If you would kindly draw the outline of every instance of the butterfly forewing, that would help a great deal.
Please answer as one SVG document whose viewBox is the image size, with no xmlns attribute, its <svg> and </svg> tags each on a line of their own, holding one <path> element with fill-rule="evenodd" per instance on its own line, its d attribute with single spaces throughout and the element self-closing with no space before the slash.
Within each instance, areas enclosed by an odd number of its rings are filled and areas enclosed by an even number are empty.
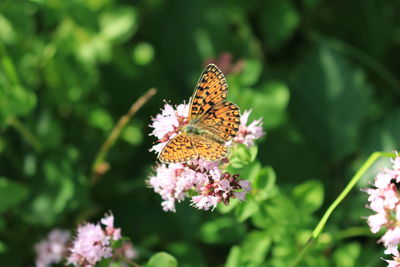
<svg viewBox="0 0 400 267">
<path fill-rule="evenodd" d="M 196 86 L 193 96 L 192 95 L 189 111 L 189 121 L 198 120 L 202 115 L 206 113 L 216 105 L 220 103 L 226 99 L 228 89 L 226 80 L 222 72 L 217 66 L 213 64 L 209 64 L 204 70 Z"/>
</svg>

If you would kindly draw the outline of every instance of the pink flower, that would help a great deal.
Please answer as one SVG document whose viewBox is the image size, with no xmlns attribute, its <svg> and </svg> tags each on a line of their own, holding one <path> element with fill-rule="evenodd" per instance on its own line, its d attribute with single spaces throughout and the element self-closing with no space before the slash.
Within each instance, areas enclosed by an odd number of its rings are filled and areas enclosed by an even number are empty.
<svg viewBox="0 0 400 267">
<path fill-rule="evenodd" d="M 239 175 L 231 175 L 227 173 L 222 174 L 217 163 L 207 163 L 201 160 L 197 160 L 189 163 L 178 164 L 160 165 L 156 168 L 155 174 L 150 177 L 147 182 L 150 187 L 163 198 L 162 206 L 164 211 L 176 212 L 175 203 L 182 201 L 188 196 L 190 191 L 192 195 L 192 205 L 198 209 L 213 210 L 220 201 L 225 204 L 229 203 L 230 198 L 237 198 L 240 200 L 244 200 L 251 187 L 249 182 L 237 179 Z"/>
<path fill-rule="evenodd" d="M 112 237 L 113 240 L 119 240 L 121 237 L 121 229 L 119 228 L 114 228 L 114 216 L 111 214 L 106 217 L 102 219 L 101 218 L 101 223 L 106 226 L 106 233 L 107 235 Z"/>
<path fill-rule="evenodd" d="M 70 235 L 69 231 L 65 231 L 57 229 L 53 229 L 48 235 L 46 239 L 42 241 L 35 245 L 35 249 L 37 254 L 36 263 L 36 267 L 40 267 L 51 266 L 49 265 L 60 263 L 67 251 L 67 244 L 70 239 Z"/>
<path fill-rule="evenodd" d="M 213 58 L 210 58 L 205 61 L 205 66 L 211 63 L 214 63 L 219 66 L 219 67 L 225 75 L 227 75 L 231 73 L 239 73 L 243 69 L 245 62 L 242 60 L 238 60 L 238 61 L 234 63 L 232 59 L 232 54 L 228 52 L 223 52 L 225 53 L 221 53 L 217 59 Z"/>
<path fill-rule="evenodd" d="M 193 196 L 192 199 L 192 205 L 195 207 L 199 209 L 206 210 L 210 210 L 208 209 L 214 210 L 218 203 L 218 198 L 219 197 L 198 195 L 199 196 Z"/>
<path fill-rule="evenodd" d="M 393 260 L 384 260 L 388 263 L 388 267 L 400 267 L 400 254 L 397 247 L 388 249 L 385 252 L 385 254 L 392 254 L 393 256 Z"/>
<path fill-rule="evenodd" d="M 241 122 L 237 136 L 234 138 L 234 142 L 242 144 L 245 144 L 247 147 L 254 146 L 254 140 L 258 139 L 259 138 L 265 134 L 262 127 L 262 118 L 259 119 L 252 122 L 250 125 L 246 126 L 249 116 L 252 110 L 246 110 L 242 115 L 240 119 Z"/>
<path fill-rule="evenodd" d="M 114 219 L 113 215 L 107 215 L 105 218 L 101 219 L 101 223 L 107 228 L 104 231 L 99 223 L 95 224 L 89 222 L 78 227 L 76 236 L 70 249 L 70 254 L 67 260 L 67 264 L 72 264 L 76 266 L 83 266 L 87 267 L 94 266 L 95 264 L 103 259 L 110 258 L 112 255 L 111 241 L 121 239 L 121 228 L 114 228 Z"/>
<path fill-rule="evenodd" d="M 175 135 L 179 133 L 179 129 L 183 126 L 187 124 L 187 120 L 189 111 L 189 104 L 182 104 L 174 107 L 168 104 L 164 104 L 164 109 L 161 110 L 161 114 L 159 114 L 154 118 L 152 118 L 152 124 L 149 125 L 153 130 L 150 135 L 152 135 L 158 138 L 158 144 L 154 145 L 150 150 L 155 152 L 160 153 L 169 140 L 171 140 Z"/>
<path fill-rule="evenodd" d="M 94 266 L 98 262 L 103 259 L 108 258 L 112 256 L 112 250 L 110 246 L 110 237 L 106 235 L 99 224 L 88 223 L 78 227 L 77 235 L 70 250 L 71 254 L 67 260 L 67 264 L 72 264 L 76 266 L 86 266 L 84 267 Z"/>
<path fill-rule="evenodd" d="M 386 231 L 378 242 L 384 243 L 383 244 L 386 249 L 385 254 L 394 254 L 394 260 L 386 260 L 389 264 L 389 266 L 399 266 L 400 259 L 398 253 L 398 246 L 400 243 L 400 195 L 398 189 L 398 181 L 400 174 L 400 158 L 397 156 L 392 162 L 392 169 L 386 169 L 377 175 L 373 184 L 375 188 L 369 188 L 364 191 L 369 194 L 368 199 L 369 203 L 368 207 L 376 213 L 369 216 L 367 220 L 368 224 L 371 228 L 371 232 L 376 233 L 385 228 Z"/>
</svg>

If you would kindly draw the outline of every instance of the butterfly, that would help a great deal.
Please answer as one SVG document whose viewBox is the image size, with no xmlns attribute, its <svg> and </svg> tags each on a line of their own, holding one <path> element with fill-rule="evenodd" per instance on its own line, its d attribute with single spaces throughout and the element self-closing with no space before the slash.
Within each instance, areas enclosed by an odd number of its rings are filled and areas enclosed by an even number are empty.
<svg viewBox="0 0 400 267">
<path fill-rule="evenodd" d="M 188 120 L 188 124 L 182 127 L 179 133 L 168 142 L 159 155 L 159 160 L 164 163 L 181 163 L 200 158 L 209 161 L 217 161 L 227 156 L 228 150 L 226 143 L 237 135 L 240 123 L 240 112 L 237 105 L 226 100 L 228 93 L 228 88 L 226 80 L 221 70 L 214 64 L 209 64 L 205 68 L 200 77 L 190 101 Z"/>
</svg>

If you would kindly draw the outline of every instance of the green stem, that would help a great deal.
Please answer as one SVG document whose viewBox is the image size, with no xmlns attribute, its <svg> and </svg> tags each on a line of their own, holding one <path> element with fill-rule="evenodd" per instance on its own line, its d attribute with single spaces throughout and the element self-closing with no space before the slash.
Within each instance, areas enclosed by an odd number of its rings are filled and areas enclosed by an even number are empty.
<svg viewBox="0 0 400 267">
<path fill-rule="evenodd" d="M 109 136 L 106 140 L 102 145 L 98 153 L 92 166 L 92 183 L 96 183 L 99 179 L 108 169 L 108 164 L 104 161 L 110 149 L 115 143 L 119 137 L 122 131 L 125 127 L 134 114 L 156 93 L 156 89 L 152 88 L 143 95 L 132 105 L 127 114 L 123 115 L 118 121 L 112 130 Z"/>
<path fill-rule="evenodd" d="M 336 207 L 338 206 L 354 187 L 361 178 L 377 159 L 381 157 L 394 157 L 395 155 L 394 153 L 378 152 L 373 152 L 353 177 L 345 188 L 341 193 L 329 207 L 326 211 L 322 218 L 312 233 L 310 238 L 305 246 L 295 260 L 292 266 L 296 266 L 300 263 L 311 247 L 315 244 L 317 240 L 324 228 L 330 216 L 333 212 Z"/>
<path fill-rule="evenodd" d="M 24 126 L 24 125 L 17 117 L 11 116 L 8 119 L 8 123 L 15 128 L 28 143 L 32 145 L 36 152 L 40 152 L 42 148 L 40 141 L 30 132 L 28 128 Z"/>
</svg>

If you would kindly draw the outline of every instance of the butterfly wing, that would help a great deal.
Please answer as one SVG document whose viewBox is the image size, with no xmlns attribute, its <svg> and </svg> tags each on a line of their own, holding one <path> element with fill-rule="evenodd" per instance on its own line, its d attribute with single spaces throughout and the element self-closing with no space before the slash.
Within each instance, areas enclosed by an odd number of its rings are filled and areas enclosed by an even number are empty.
<svg viewBox="0 0 400 267">
<path fill-rule="evenodd" d="M 210 161 L 215 161 L 220 160 L 220 159 L 225 157 L 228 153 L 228 149 L 225 145 L 212 140 L 207 139 L 200 137 L 196 137 L 194 138 L 193 139 L 193 144 L 195 147 L 199 157 L 205 160 Z"/>
<path fill-rule="evenodd" d="M 216 105 L 200 118 L 197 124 L 201 125 L 200 127 L 207 129 L 208 131 L 217 136 L 223 141 L 225 142 L 230 140 L 236 136 L 239 129 L 240 121 L 240 112 L 238 107 L 234 103 L 227 101 L 225 101 Z"/>
<path fill-rule="evenodd" d="M 195 88 L 194 94 L 191 99 L 189 110 L 189 121 L 196 121 L 200 118 L 210 110 L 216 105 L 222 102 L 226 99 L 228 91 L 227 83 L 225 78 L 223 74 L 219 68 L 214 64 L 208 64 L 201 75 L 199 80 Z"/>
<path fill-rule="evenodd" d="M 197 151 L 193 145 L 192 138 L 184 134 L 179 134 L 173 138 L 168 142 L 159 155 L 159 160 L 164 163 L 180 163 L 189 161 L 194 159 L 198 157 Z"/>
</svg>

